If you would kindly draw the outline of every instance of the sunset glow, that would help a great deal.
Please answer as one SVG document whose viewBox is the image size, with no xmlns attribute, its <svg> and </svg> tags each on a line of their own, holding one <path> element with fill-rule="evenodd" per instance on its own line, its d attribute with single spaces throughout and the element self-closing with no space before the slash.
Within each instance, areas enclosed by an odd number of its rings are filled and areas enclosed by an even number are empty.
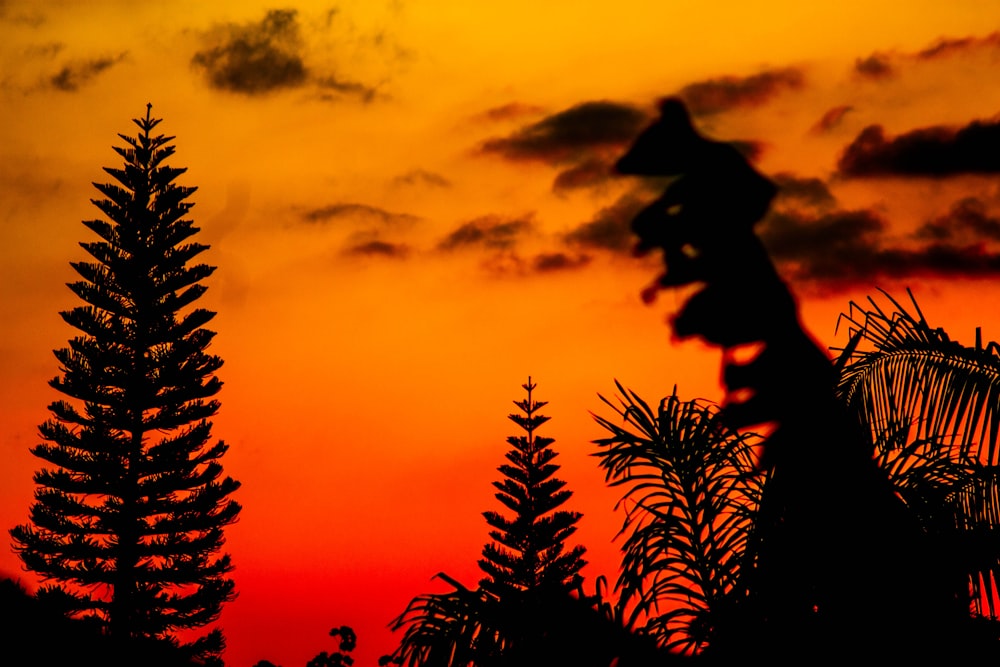
<svg viewBox="0 0 1000 667">
<path fill-rule="evenodd" d="M 656 275 L 656 258 L 632 258 L 627 221 L 656 192 L 609 172 L 610 163 L 655 113 L 658 98 L 680 94 L 706 135 L 746 145 L 758 168 L 784 188 L 759 232 L 799 298 L 804 322 L 825 346 L 844 344 L 836 316 L 854 300 L 912 289 L 927 319 L 963 343 L 1000 338 L 1000 85 L 1000 8 L 979 1 L 699 2 L 461 2 L 446 0 L 248 2 L 0 1 L 0 295 L 5 327 L 0 342 L 0 527 L 26 522 L 38 460 L 28 452 L 56 394 L 46 383 L 60 371 L 51 353 L 74 334 L 57 313 L 78 304 L 66 284 L 90 234 L 80 222 L 100 215 L 89 201 L 120 158 L 111 150 L 149 103 L 178 148 L 170 165 L 187 168 L 178 183 L 197 187 L 192 214 L 216 271 L 200 304 L 217 312 L 212 352 L 225 360 L 215 434 L 231 446 L 221 463 L 242 484 L 240 521 L 226 532 L 239 598 L 223 610 L 227 666 L 248 667 L 263 659 L 291 667 L 335 646 L 327 631 L 345 623 L 358 631 L 357 665 L 371 664 L 395 645 L 388 625 L 414 595 L 442 588 L 432 577 L 441 570 L 472 586 L 487 528 L 481 513 L 496 506 L 491 485 L 514 428 L 507 418 L 529 374 L 537 383 L 563 477 L 574 495 L 565 508 L 584 513 L 574 540 L 588 547 L 586 577 L 615 579 L 618 564 L 616 492 L 605 487 L 590 441 L 603 435 L 591 416 L 620 381 L 652 402 L 670 393 L 719 400 L 719 352 L 696 342 L 672 342 L 666 320 L 683 298 L 666 292 L 650 307 L 638 295 Z M 955 157 L 946 171 L 906 172 L 899 165 L 934 149 Z M 37 586 L 10 548 L 0 550 L 0 574 Z"/>
</svg>

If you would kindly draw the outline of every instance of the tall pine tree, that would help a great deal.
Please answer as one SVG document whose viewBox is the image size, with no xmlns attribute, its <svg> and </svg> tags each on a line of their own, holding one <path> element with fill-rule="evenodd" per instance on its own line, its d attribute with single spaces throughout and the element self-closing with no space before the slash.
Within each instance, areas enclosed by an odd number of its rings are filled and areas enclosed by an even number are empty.
<svg viewBox="0 0 1000 667">
<path fill-rule="evenodd" d="M 572 496 L 572 492 L 564 488 L 565 482 L 552 476 L 560 467 L 551 461 L 558 455 L 550 446 L 555 439 L 536 435 L 535 431 L 550 418 L 537 413 L 547 402 L 534 400 L 532 393 L 536 386 L 529 376 L 527 384 L 522 385 L 528 396 L 523 400 L 514 402 L 521 412 L 507 416 L 524 431 L 523 435 L 509 436 L 507 441 L 513 448 L 505 454 L 509 463 L 497 467 L 505 479 L 492 483 L 497 489 L 496 498 L 514 513 L 511 519 L 495 511 L 484 512 L 484 516 L 491 529 L 489 535 L 494 542 L 484 547 L 479 565 L 486 576 L 481 582 L 481 587 L 503 600 L 512 593 L 544 589 L 548 592 L 568 591 L 575 587 L 579 572 L 585 563 L 583 559 L 585 549 L 580 545 L 566 551 L 565 540 L 575 532 L 580 513 L 556 509 Z"/>
<path fill-rule="evenodd" d="M 106 628 L 121 664 L 150 664 L 142 651 L 165 642 L 183 647 L 190 655 L 217 662 L 225 642 L 218 628 L 186 644 L 176 639 L 176 631 L 200 627 L 217 619 L 223 604 L 235 597 L 229 555 L 218 553 L 224 542 L 223 527 L 235 521 L 241 508 L 230 496 L 240 484 L 224 474 L 219 460 L 228 448 L 222 441 L 212 442 L 210 419 L 220 407 L 215 397 L 222 384 L 215 374 L 224 362 L 206 351 L 215 333 L 203 327 L 215 313 L 191 306 L 207 289 L 199 282 L 212 274 L 215 267 L 190 262 L 209 247 L 189 240 L 199 229 L 185 216 L 193 205 L 185 200 L 197 189 L 173 183 L 185 170 L 163 164 L 174 152 L 173 137 L 151 134 L 161 120 L 151 118 L 151 104 L 143 118 L 133 120 L 140 130 L 137 136 L 118 135 L 127 145 L 113 148 L 124 160 L 123 168 L 104 168 L 117 183 L 93 184 L 105 198 L 91 200 L 109 220 L 87 220 L 83 224 L 102 240 L 80 243 L 93 260 L 71 263 L 82 279 L 68 286 L 85 304 L 61 313 L 63 319 L 80 333 L 55 353 L 62 373 L 49 384 L 67 397 L 48 406 L 52 417 L 39 427 L 43 441 L 31 450 L 46 464 L 33 476 L 37 485 L 28 523 L 11 530 L 15 548 L 26 567 L 46 580 L 38 595 L 61 604 L 71 615 L 95 618 Z"/>
</svg>

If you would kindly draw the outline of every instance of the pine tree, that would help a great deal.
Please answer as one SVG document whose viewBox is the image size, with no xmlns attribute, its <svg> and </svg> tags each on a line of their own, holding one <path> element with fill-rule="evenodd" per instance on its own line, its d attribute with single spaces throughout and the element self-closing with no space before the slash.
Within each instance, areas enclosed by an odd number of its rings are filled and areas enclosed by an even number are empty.
<svg viewBox="0 0 1000 667">
<path fill-rule="evenodd" d="M 51 418 L 39 427 L 42 442 L 30 450 L 48 465 L 35 473 L 35 500 L 30 509 L 30 523 L 11 530 L 15 548 L 26 567 L 47 581 L 38 594 L 61 603 L 68 613 L 102 623 L 122 663 L 142 664 L 140 649 L 168 642 L 208 661 L 218 661 L 225 642 L 218 628 L 187 644 L 176 639 L 176 631 L 197 628 L 216 620 L 224 603 L 235 598 L 229 554 L 220 554 L 224 526 L 234 522 L 241 508 L 230 496 L 240 484 L 224 474 L 219 460 L 228 448 L 222 441 L 211 442 L 211 419 L 221 405 L 214 397 L 223 385 L 215 375 L 223 361 L 205 352 L 216 333 L 203 327 L 215 313 L 191 306 L 207 289 L 199 282 L 211 275 L 216 267 L 189 262 L 209 247 L 189 240 L 199 229 L 185 216 L 193 205 L 185 200 L 197 189 L 173 183 L 185 170 L 163 164 L 174 152 L 173 137 L 150 134 L 161 120 L 151 118 L 151 104 L 144 118 L 133 120 L 140 130 L 137 136 L 118 135 L 128 145 L 113 148 L 125 160 L 123 168 L 104 168 L 117 183 L 94 184 L 104 198 L 91 201 L 109 220 L 85 220 L 83 224 L 103 240 L 80 243 L 93 259 L 70 264 L 83 279 L 68 285 L 85 304 L 60 314 L 78 333 L 65 348 L 54 351 L 62 373 L 49 384 L 68 398 L 50 404 Z"/>
<path fill-rule="evenodd" d="M 497 467 L 505 479 L 492 483 L 499 491 L 494 496 L 515 514 L 512 519 L 494 511 L 483 512 L 484 516 L 491 529 L 489 536 L 494 542 L 484 546 L 479 566 L 486 575 L 480 586 L 502 600 L 514 592 L 544 590 L 548 593 L 569 592 L 577 584 L 585 550 L 581 545 L 565 551 L 565 540 L 575 532 L 580 513 L 556 509 L 572 496 L 572 492 L 564 488 L 565 482 L 552 476 L 560 467 L 551 461 L 558 455 L 550 446 L 555 440 L 534 434 L 536 430 L 550 418 L 537 413 L 547 402 L 534 400 L 532 393 L 536 386 L 529 376 L 527 384 L 521 385 L 527 393 L 526 399 L 514 402 L 522 414 L 512 413 L 507 417 L 519 426 L 526 434 L 508 437 L 507 441 L 513 448 L 505 454 L 509 463 Z"/>
</svg>

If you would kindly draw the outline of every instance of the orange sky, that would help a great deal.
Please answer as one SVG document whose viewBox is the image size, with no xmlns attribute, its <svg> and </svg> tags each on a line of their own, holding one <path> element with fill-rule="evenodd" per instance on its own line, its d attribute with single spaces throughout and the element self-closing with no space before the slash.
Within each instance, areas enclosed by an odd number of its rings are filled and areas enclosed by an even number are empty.
<svg viewBox="0 0 1000 667">
<path fill-rule="evenodd" d="M 994 123 L 999 112 L 1000 6 L 978 1 L 699 2 L 361 1 L 340 3 L 0 1 L 0 298 L 5 324 L 0 343 L 0 527 L 26 521 L 36 460 L 28 451 L 55 395 L 45 383 L 59 371 L 51 352 L 74 334 L 56 314 L 76 303 L 64 285 L 89 233 L 79 222 L 99 213 L 89 202 L 104 167 L 118 165 L 111 147 L 150 101 L 165 133 L 177 136 L 173 165 L 189 168 L 178 182 L 199 187 L 192 212 L 217 270 L 201 303 L 218 311 L 214 352 L 226 360 L 216 435 L 232 445 L 223 465 L 241 484 L 242 520 L 227 532 L 240 598 L 223 611 L 228 664 L 248 667 L 261 658 L 292 667 L 333 646 L 325 632 L 346 623 L 359 630 L 358 664 L 370 664 L 394 643 L 385 625 L 418 593 L 439 589 L 429 578 L 442 570 L 472 585 L 486 527 L 479 512 L 494 507 L 491 485 L 514 427 L 506 418 L 529 373 L 538 383 L 572 497 L 571 508 L 585 512 L 577 537 L 589 550 L 588 577 L 616 575 L 614 494 L 604 487 L 589 441 L 602 435 L 589 416 L 618 379 L 652 401 L 679 385 L 681 396 L 719 398 L 718 353 L 693 343 L 673 344 L 663 319 L 680 301 L 667 293 L 651 308 L 637 298 L 654 269 L 629 257 L 623 232 L 637 184 L 589 170 L 622 148 L 624 132 L 662 96 L 681 93 L 714 137 L 755 142 L 758 167 L 787 185 L 780 212 L 762 228 L 801 299 L 805 321 L 824 344 L 833 344 L 836 315 L 851 299 L 911 285 L 928 319 L 966 343 L 980 324 L 987 339 L 1000 339 L 1000 191 L 995 164 L 980 174 L 899 174 L 884 151 L 847 164 L 839 158 L 867 126 L 882 125 L 885 149 L 914 129 Z M 239 60 L 231 47 L 240 40 L 286 67 L 280 73 Z M 9 549 L 0 550 L 0 571 L 33 583 Z M 573 117 L 597 132 L 588 139 L 569 134 Z"/>
</svg>

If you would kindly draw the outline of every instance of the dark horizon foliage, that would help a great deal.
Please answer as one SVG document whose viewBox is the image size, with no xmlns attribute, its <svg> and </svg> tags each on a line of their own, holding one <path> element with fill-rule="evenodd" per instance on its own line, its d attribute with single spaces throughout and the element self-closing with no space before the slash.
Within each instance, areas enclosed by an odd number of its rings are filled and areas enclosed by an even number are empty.
<svg viewBox="0 0 1000 667">
<path fill-rule="evenodd" d="M 207 289 L 202 283 L 216 268 L 192 261 L 209 247 L 190 240 L 199 230 L 186 215 L 193 204 L 186 201 L 196 188 L 177 185 L 174 180 L 187 170 L 164 164 L 174 154 L 173 137 L 151 134 L 158 124 L 148 104 L 145 117 L 133 121 L 139 128 L 138 136 L 118 135 L 127 145 L 113 148 L 125 161 L 121 168 L 104 168 L 115 182 L 94 185 L 104 198 L 91 200 L 107 219 L 86 220 L 83 224 L 101 239 L 79 244 L 93 259 L 70 263 L 81 279 L 68 286 L 85 303 L 60 314 L 78 332 L 67 347 L 54 351 L 62 373 L 49 384 L 66 397 L 50 403 L 51 418 L 38 428 L 43 442 L 30 450 L 44 463 L 34 476 L 36 489 L 28 523 L 11 529 L 14 547 L 26 567 L 43 578 L 38 598 L 74 617 L 92 620 L 107 633 L 113 652 L 108 662 L 140 665 L 151 642 L 174 645 L 201 659 L 218 661 L 225 642 L 219 628 L 190 642 L 179 641 L 176 632 L 198 628 L 217 620 L 223 604 L 235 597 L 229 555 L 218 553 L 224 542 L 223 527 L 234 522 L 241 508 L 230 496 L 240 484 L 224 474 L 220 460 L 228 446 L 221 441 L 211 442 L 211 418 L 221 406 L 215 398 L 223 383 L 214 375 L 224 362 L 206 351 L 216 333 L 204 328 L 215 313 L 193 305 Z"/>
<path fill-rule="evenodd" d="M 837 399 L 870 437 L 869 453 L 939 557 L 930 564 L 951 585 L 965 619 L 944 614 L 936 630 L 948 639 L 953 656 L 1000 655 L 1000 626 L 996 606 L 996 582 L 1000 569 L 1000 507 L 997 490 L 998 466 L 989 460 L 998 447 L 997 410 L 993 398 L 1000 375 L 1000 347 L 995 343 L 962 346 L 926 323 L 915 301 L 909 311 L 888 295 L 891 309 L 872 300 L 866 309 L 853 302 L 845 318 L 852 342 L 833 363 L 839 374 Z M 755 524 L 771 471 L 756 464 L 753 450 L 762 437 L 729 430 L 719 407 L 705 400 L 679 401 L 676 390 L 655 408 L 616 381 L 618 403 L 601 397 L 620 419 L 594 418 L 610 435 L 595 441 L 608 484 L 624 488 L 619 507 L 625 506 L 623 562 L 616 588 L 616 613 L 628 617 L 626 626 L 673 650 L 708 655 L 737 655 L 743 635 L 732 626 L 739 623 L 740 606 L 752 599 L 756 558 Z M 884 569 L 883 577 L 904 576 L 902 564 L 872 563 L 871 567 Z M 838 452 L 827 453 L 832 463 Z M 845 486 L 839 493 L 854 492 Z"/>
<path fill-rule="evenodd" d="M 479 565 L 485 575 L 476 589 L 470 589 L 442 572 L 436 576 L 452 586 L 451 592 L 426 594 L 415 597 L 391 626 L 393 630 L 405 629 L 398 648 L 382 662 L 414 667 L 523 664 L 528 655 L 537 656 L 550 651 L 568 657 L 560 649 L 566 642 L 554 639 L 563 622 L 558 615 L 571 609 L 586 616 L 593 611 L 582 594 L 574 601 L 570 593 L 582 591 L 583 546 L 566 549 L 565 542 L 573 533 L 582 514 L 559 509 L 572 495 L 554 475 L 560 467 L 552 462 L 557 453 L 549 447 L 555 440 L 535 433 L 549 418 L 538 412 L 547 402 L 538 401 L 531 395 L 536 386 L 529 377 L 525 385 L 526 399 L 514 402 L 521 412 L 508 415 L 524 433 L 506 439 L 513 448 L 506 453 L 507 462 L 498 467 L 504 480 L 494 482 L 497 499 L 514 514 L 511 518 L 495 511 L 484 512 L 492 542 L 485 545 Z"/>
</svg>

